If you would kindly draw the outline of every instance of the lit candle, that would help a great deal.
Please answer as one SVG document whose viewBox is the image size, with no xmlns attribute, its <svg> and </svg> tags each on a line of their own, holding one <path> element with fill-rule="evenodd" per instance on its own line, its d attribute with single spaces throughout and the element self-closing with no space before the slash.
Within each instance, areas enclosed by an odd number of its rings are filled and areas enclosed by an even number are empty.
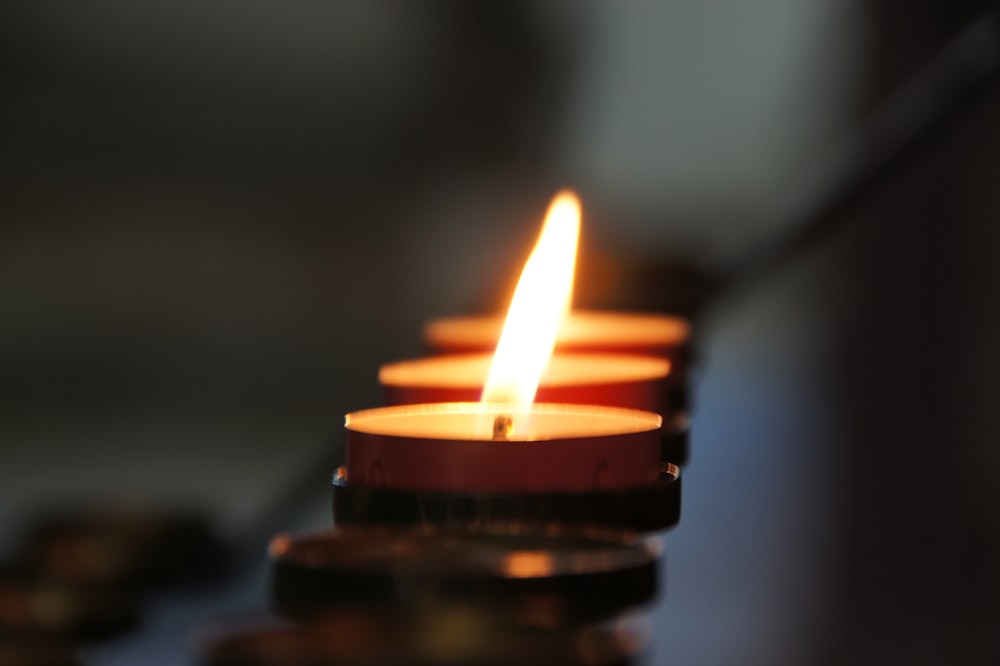
<svg viewBox="0 0 1000 666">
<path fill-rule="evenodd" d="M 563 320 L 557 333 L 556 349 L 562 351 L 585 352 L 625 353 L 655 356 L 666 358 L 676 365 L 685 360 L 691 332 L 689 322 L 683 317 L 653 313 L 573 310 Z M 424 328 L 424 340 L 435 354 L 458 354 L 480 352 L 494 349 L 505 321 L 502 316 L 467 316 L 437 319 L 431 322 Z"/>
<path fill-rule="evenodd" d="M 656 412 L 662 410 L 670 366 L 667 359 L 616 354 L 554 354 L 541 376 L 535 398 L 538 402 L 588 404 L 625 407 Z M 386 364 L 380 368 L 379 379 L 387 405 L 444 402 L 471 402 L 479 399 L 493 358 L 488 354 L 438 356 Z"/>
<path fill-rule="evenodd" d="M 411 490 L 463 491 L 528 491 L 585 490 L 646 485 L 656 482 L 661 470 L 659 429 L 662 423 L 659 415 L 645 411 L 595 406 L 539 404 L 524 408 L 507 403 L 442 403 L 387 407 L 352 413 L 347 418 L 346 470 L 351 481 L 369 486 Z M 493 424 L 502 419 L 512 419 L 514 429 L 498 438 Z"/>
</svg>

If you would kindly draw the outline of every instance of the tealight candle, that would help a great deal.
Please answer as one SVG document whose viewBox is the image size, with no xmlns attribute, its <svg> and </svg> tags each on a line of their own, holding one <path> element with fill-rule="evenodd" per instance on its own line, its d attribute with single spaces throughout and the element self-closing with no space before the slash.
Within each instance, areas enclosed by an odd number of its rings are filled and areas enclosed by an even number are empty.
<svg viewBox="0 0 1000 666">
<path fill-rule="evenodd" d="M 576 491 L 648 485 L 659 479 L 661 465 L 659 432 L 661 417 L 651 412 L 599 406 L 536 404 L 524 409 L 510 404 L 472 403 L 438 403 L 379 408 L 347 414 L 346 472 L 353 483 L 376 487 L 411 490 L 502 492 L 571 490 Z M 513 423 L 513 429 L 497 430 L 497 423 Z"/>
<path fill-rule="evenodd" d="M 683 317 L 654 313 L 573 310 L 563 319 L 556 336 L 556 349 L 560 351 L 622 353 L 646 355 L 667 358 L 676 364 L 683 361 L 690 339 L 690 323 Z M 424 339 L 433 352 L 441 354 L 458 354 L 491 350 L 495 348 L 504 324 L 504 317 L 491 315 L 444 318 L 432 321 L 424 328 Z"/>
<path fill-rule="evenodd" d="M 606 405 L 653 411 L 661 411 L 671 364 L 666 359 L 616 354 L 554 354 L 542 374 L 535 398 L 538 402 Z M 491 354 L 471 354 L 467 355 L 438 356 L 383 365 L 378 375 L 383 388 L 386 405 L 445 402 L 470 402 L 479 400 L 493 359 Z"/>
</svg>

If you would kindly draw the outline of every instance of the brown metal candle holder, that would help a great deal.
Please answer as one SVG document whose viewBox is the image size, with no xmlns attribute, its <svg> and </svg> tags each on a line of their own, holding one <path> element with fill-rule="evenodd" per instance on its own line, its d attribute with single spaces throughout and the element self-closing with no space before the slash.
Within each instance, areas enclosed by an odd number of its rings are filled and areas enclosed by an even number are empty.
<svg viewBox="0 0 1000 666">
<path fill-rule="evenodd" d="M 681 483 L 678 466 L 665 462 L 655 483 L 632 487 L 575 491 L 503 492 L 423 491 L 395 489 L 352 483 L 345 468 L 338 468 L 333 480 L 333 515 L 337 526 L 430 526 L 470 529 L 503 523 L 522 527 L 567 526 L 596 526 L 646 533 L 668 529 L 680 521 Z"/>
<path fill-rule="evenodd" d="M 602 531 L 513 532 L 505 528 L 472 533 L 436 530 L 340 529 L 299 538 L 280 535 L 271 542 L 271 605 L 274 612 L 288 619 L 307 621 L 338 609 L 381 608 L 419 612 L 458 603 L 490 613 L 502 625 L 551 629 L 556 627 L 577 626 L 604 620 L 654 601 L 658 588 L 658 563 L 663 551 L 658 542 Z"/>
</svg>

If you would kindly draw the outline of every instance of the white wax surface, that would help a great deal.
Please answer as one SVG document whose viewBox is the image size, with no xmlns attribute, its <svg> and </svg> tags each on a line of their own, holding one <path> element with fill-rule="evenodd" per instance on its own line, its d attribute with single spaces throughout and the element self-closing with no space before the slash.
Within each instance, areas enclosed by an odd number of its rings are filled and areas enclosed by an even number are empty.
<svg viewBox="0 0 1000 666">
<path fill-rule="evenodd" d="M 512 405 L 496 403 L 437 403 L 376 408 L 348 414 L 344 423 L 349 430 L 377 435 L 426 439 L 440 439 L 481 441 L 492 441 L 492 424 L 495 417 L 502 415 L 512 416 L 515 424 L 514 432 L 508 441 L 531 441 L 611 436 L 653 431 L 661 426 L 661 417 L 653 412 L 612 407 L 548 404 L 535 404 L 528 410 Z"/>
<path fill-rule="evenodd" d="M 573 386 L 645 381 L 665 378 L 671 365 L 664 359 L 616 354 L 556 354 L 552 358 L 541 378 L 540 386 Z M 393 386 L 412 386 L 454 388 L 482 388 L 493 359 L 492 354 L 470 354 L 426 358 L 383 365 L 379 373 L 379 380 L 382 385 Z"/>
<path fill-rule="evenodd" d="M 677 345 L 686 342 L 690 335 L 690 326 L 687 320 L 681 317 L 651 313 L 596 311 L 573 311 L 566 322 L 560 326 L 557 344 L 572 345 L 629 346 Z M 503 325 L 503 316 L 485 316 L 481 317 L 460 317 L 440 319 L 430 322 L 424 329 L 425 340 L 440 346 L 457 345 L 493 346 L 498 339 Z"/>
</svg>

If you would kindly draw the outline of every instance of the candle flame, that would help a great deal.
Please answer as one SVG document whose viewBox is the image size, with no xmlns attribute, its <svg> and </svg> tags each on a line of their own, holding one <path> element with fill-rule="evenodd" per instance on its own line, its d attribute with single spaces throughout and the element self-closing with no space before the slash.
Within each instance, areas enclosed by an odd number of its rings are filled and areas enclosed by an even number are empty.
<svg viewBox="0 0 1000 666">
<path fill-rule="evenodd" d="M 512 300 L 482 396 L 482 401 L 515 403 L 527 407 L 533 402 L 540 378 L 552 354 L 560 322 L 569 313 L 581 215 L 579 201 L 573 192 L 563 191 L 556 195 L 549 207 L 539 239 L 523 269 Z"/>
</svg>

